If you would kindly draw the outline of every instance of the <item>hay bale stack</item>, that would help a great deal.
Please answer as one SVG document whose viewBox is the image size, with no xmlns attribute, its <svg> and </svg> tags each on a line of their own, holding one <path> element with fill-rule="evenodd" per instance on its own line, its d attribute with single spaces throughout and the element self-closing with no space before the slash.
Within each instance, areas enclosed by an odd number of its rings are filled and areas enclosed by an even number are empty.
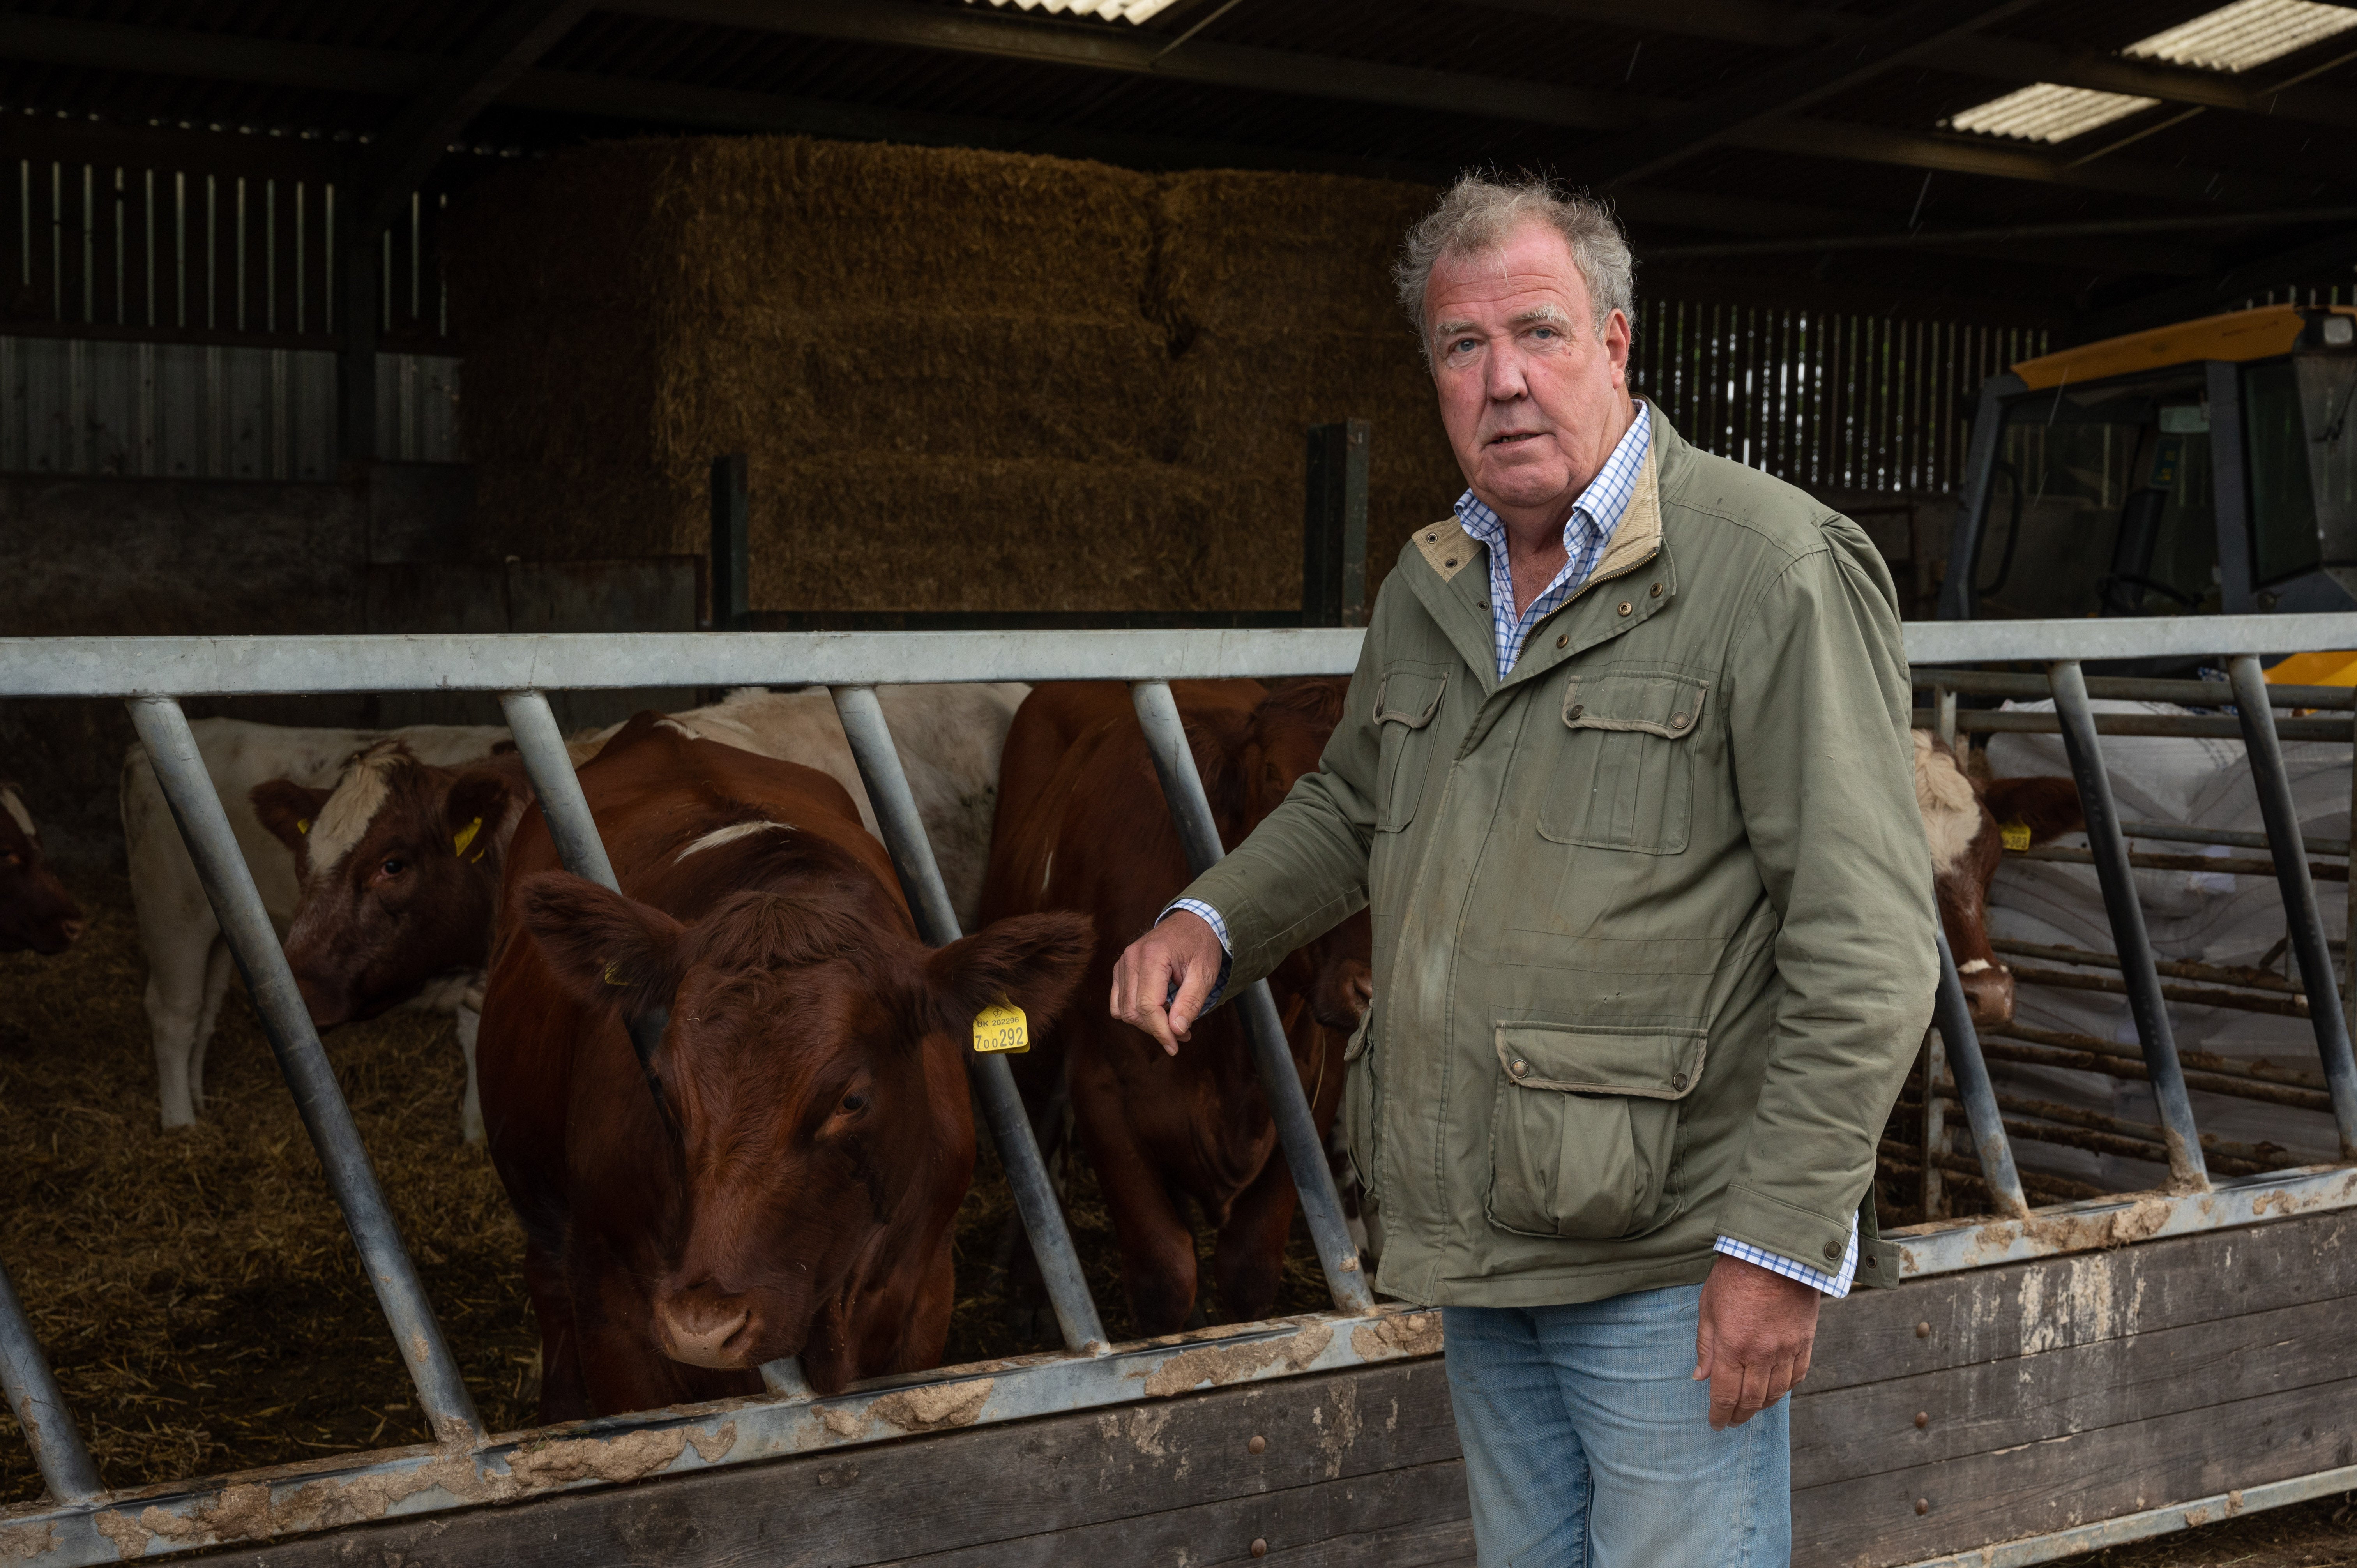
<svg viewBox="0 0 2357 1568">
<path fill-rule="evenodd" d="M 1455 479 L 1412 339 L 1389 300 L 1387 261 L 1406 221 L 1431 199 L 1423 188 L 1322 177 L 1217 173 L 1157 177 L 1092 164 L 1007 154 L 748 138 L 616 144 L 522 167 L 476 192 L 458 223 L 453 297 L 481 307 L 458 324 L 470 348 L 467 442 L 479 465 L 486 551 L 554 558 L 704 550 L 707 460 L 724 450 L 750 456 L 756 608 L 909 609 L 1286 608 L 1298 605 L 1304 427 L 1352 415 L 1376 421 L 1371 558 L 1382 570 L 1413 527 L 1443 510 Z"/>
</svg>

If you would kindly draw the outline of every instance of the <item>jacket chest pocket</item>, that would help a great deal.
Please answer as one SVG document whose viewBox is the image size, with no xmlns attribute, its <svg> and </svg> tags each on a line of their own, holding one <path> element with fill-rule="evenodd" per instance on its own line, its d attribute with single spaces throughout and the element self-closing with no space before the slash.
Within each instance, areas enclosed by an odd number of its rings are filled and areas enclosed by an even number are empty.
<svg viewBox="0 0 2357 1568">
<path fill-rule="evenodd" d="M 1701 728 L 1710 682 L 1683 674 L 1610 671 L 1574 676 L 1565 689 L 1561 710 L 1564 737 L 1544 784 L 1535 823 L 1541 835 L 1553 842 L 1649 854 L 1682 854 L 1687 844 L 1692 824 L 1695 763 L 1693 737 Z"/>
<path fill-rule="evenodd" d="M 1557 1026 L 1501 1025 L 1495 1034 L 1501 1075 L 1491 1133 L 1491 1176 L 1484 1208 L 1491 1224 L 1508 1231 L 1555 1239 L 1606 1240 L 1633 1236 L 1656 1228 L 1675 1148 L 1678 1104 L 1699 1081 L 1706 1047 L 1700 1030 L 1607 1031 Z"/>
<path fill-rule="evenodd" d="M 1426 779 L 1433 742 L 1430 727 L 1445 695 L 1448 671 L 1442 665 L 1401 660 L 1385 667 L 1378 682 L 1372 717 L 1379 729 L 1380 748 L 1376 775 L 1376 832 L 1401 832 L 1414 818 Z"/>
</svg>

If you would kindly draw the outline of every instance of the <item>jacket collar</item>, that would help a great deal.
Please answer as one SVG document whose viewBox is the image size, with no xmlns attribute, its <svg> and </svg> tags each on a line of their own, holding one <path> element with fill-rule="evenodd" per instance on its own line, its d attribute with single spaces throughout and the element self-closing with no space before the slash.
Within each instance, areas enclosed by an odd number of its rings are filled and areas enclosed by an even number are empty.
<svg viewBox="0 0 2357 1568">
<path fill-rule="evenodd" d="M 1497 681 L 1495 631 L 1488 601 L 1490 574 L 1475 567 L 1484 552 L 1454 518 L 1428 525 L 1413 537 L 1422 565 L 1411 565 L 1407 576 L 1419 600 L 1480 682 L 1485 693 L 1534 678 L 1560 661 L 1613 637 L 1667 607 L 1675 592 L 1675 576 L 1663 542 L 1663 510 L 1665 489 L 1674 501 L 1685 478 L 1687 449 L 1659 408 L 1649 403 L 1652 426 L 1651 446 L 1633 497 L 1605 553 L 1587 583 L 1531 630 L 1519 660 L 1504 682 Z M 1617 596 L 1591 591 L 1652 564 L 1640 592 Z M 1624 617 L 1618 608 L 1624 601 L 1631 607 Z"/>
</svg>

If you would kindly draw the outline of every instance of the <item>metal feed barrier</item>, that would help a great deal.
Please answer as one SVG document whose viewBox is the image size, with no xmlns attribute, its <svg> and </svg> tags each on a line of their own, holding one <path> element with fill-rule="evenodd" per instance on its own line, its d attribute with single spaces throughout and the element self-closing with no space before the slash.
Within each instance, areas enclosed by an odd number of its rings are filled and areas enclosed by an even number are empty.
<svg viewBox="0 0 2357 1568">
<path fill-rule="evenodd" d="M 565 865 L 611 888 L 616 882 L 544 694 L 549 690 L 808 684 L 830 687 L 920 935 L 936 946 L 960 934 L 873 688 L 880 683 L 1115 679 L 1128 682 L 1189 864 L 1200 871 L 1222 853 L 1168 681 L 1348 673 L 1363 636 L 1356 629 L 1184 631 L 542 635 L 0 639 L 0 696 L 125 699 L 238 962 L 436 1437 L 436 1443 L 120 1494 L 104 1489 L 4 1273 L 0 1274 L 0 1377 L 49 1491 L 42 1503 L 0 1514 L 0 1556 L 59 1566 L 168 1553 L 899 1438 L 1432 1354 L 1440 1348 L 1437 1316 L 1375 1304 L 1348 1235 L 1321 1143 L 1265 983 L 1239 998 L 1255 1058 L 1335 1305 L 1332 1312 L 1110 1347 L 1005 1060 L 969 1057 L 982 1121 L 997 1146 L 1063 1336 L 1065 1353 L 871 1380 L 825 1399 L 811 1393 L 791 1363 L 764 1368 L 767 1397 L 581 1422 L 546 1434 L 487 1434 L 439 1328 L 198 752 L 178 699 L 188 696 L 441 691 L 498 693 Z M 2278 733 L 2350 737 L 2352 719 L 2276 721 L 2256 654 L 2357 645 L 2357 616 L 1909 625 L 1908 650 L 1918 667 L 2040 660 L 2079 783 L 2141 1047 L 2137 1063 L 2160 1097 L 2171 1190 L 2031 1208 L 1944 939 L 1936 1033 L 2001 1220 L 1897 1232 L 1906 1278 L 2088 1250 L 2116 1242 L 2106 1223 L 2134 1208 L 2136 1240 L 2221 1229 L 2280 1215 L 2357 1207 L 2357 1169 L 2335 1165 L 2210 1179 L 2095 735 L 2121 727 L 2092 714 L 2079 660 L 2173 655 L 2225 657 L 2266 812 L 2266 832 L 2303 975 L 2331 973 L 2309 865 L 2281 763 Z M 2338 994 L 2311 982 L 2306 993 L 2345 1159 L 2357 1160 L 2357 1079 Z M 2018 677 L 1940 670 L 1925 679 L 1943 728 L 1958 722 L 1953 693 Z M 1925 1079 L 1926 1118 L 1940 1112 L 1937 1072 Z"/>
</svg>

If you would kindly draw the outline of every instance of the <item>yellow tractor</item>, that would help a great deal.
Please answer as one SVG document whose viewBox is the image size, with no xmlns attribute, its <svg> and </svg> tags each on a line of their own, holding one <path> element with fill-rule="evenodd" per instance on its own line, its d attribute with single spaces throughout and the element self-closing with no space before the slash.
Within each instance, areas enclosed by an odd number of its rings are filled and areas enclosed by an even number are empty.
<svg viewBox="0 0 2357 1568">
<path fill-rule="evenodd" d="M 1941 618 L 2136 616 L 2357 609 L 2357 431 L 2349 424 L 2357 386 L 2357 307 L 2281 306 L 2228 313 L 2072 348 L 2021 363 L 1988 381 L 1981 391 L 1939 609 Z"/>
</svg>

